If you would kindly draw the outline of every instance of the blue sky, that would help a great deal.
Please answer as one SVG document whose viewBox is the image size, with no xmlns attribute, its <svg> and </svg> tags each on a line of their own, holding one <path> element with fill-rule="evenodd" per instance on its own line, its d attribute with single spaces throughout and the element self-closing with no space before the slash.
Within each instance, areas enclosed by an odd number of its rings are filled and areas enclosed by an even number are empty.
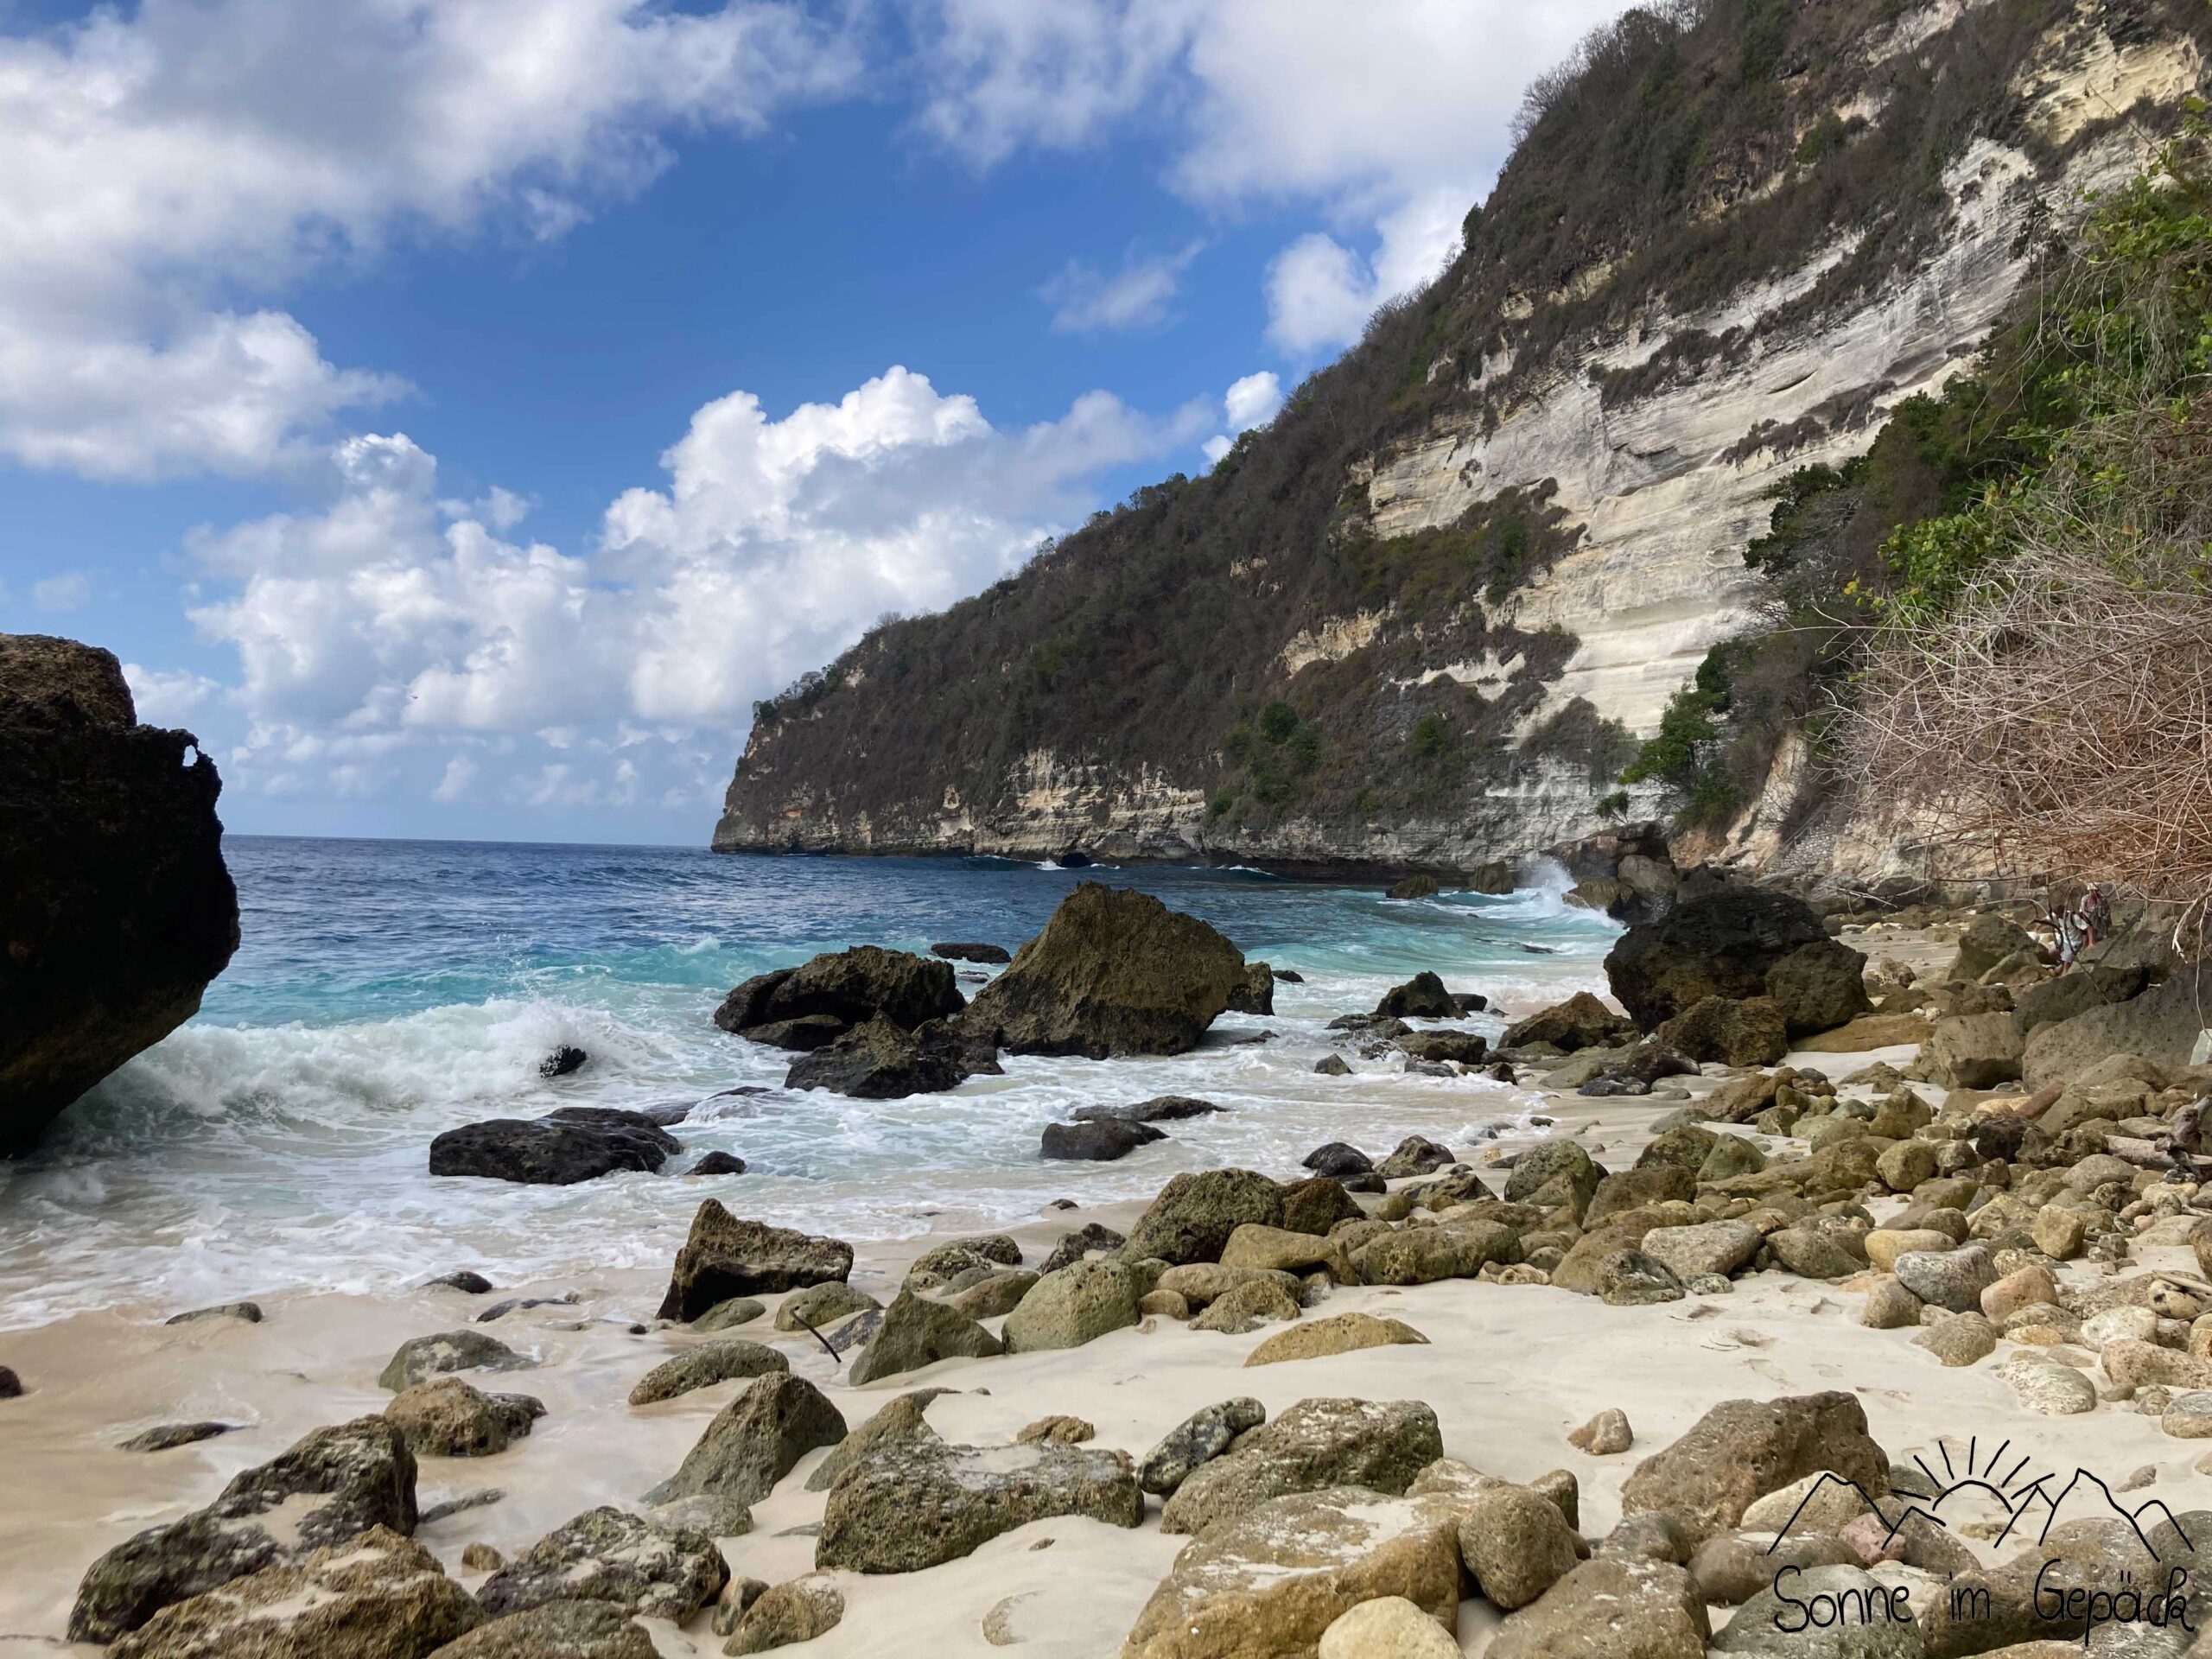
<svg viewBox="0 0 2212 1659">
<path fill-rule="evenodd" d="M 153 0 L 120 8 L 0 0 L 0 631 L 61 632 L 110 646 L 129 664 L 144 717 L 191 727 L 222 766 L 233 831 L 702 842 L 758 698 L 834 655 L 882 611 L 935 609 L 1004 574 L 1035 543 L 1145 480 L 1189 470 L 1354 335 L 1372 305 L 1430 275 L 1495 172 L 1521 87 L 1617 6 L 1612 0 L 855 0 L 836 6 L 585 0 Z"/>
</svg>

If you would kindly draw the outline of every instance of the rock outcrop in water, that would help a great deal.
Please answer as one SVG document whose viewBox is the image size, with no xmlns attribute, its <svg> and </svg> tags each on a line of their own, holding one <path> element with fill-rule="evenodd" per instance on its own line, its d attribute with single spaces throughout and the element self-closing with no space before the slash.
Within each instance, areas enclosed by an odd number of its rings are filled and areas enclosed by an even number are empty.
<svg viewBox="0 0 2212 1659">
<path fill-rule="evenodd" d="M 206 985 L 226 966 L 239 938 L 236 892 L 221 856 L 216 767 L 188 732 L 141 726 L 116 658 L 106 651 L 45 635 L 0 635 L 0 1155 L 28 1150 L 54 1119 L 101 1079 L 196 1013 Z"/>
</svg>

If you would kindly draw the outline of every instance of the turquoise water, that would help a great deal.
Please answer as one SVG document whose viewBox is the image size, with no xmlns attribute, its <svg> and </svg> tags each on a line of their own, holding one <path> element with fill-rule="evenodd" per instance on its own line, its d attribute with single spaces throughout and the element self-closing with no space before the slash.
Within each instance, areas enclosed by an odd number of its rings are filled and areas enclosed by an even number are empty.
<svg viewBox="0 0 2212 1659">
<path fill-rule="evenodd" d="M 1353 1060 L 1354 1077 L 1316 1077 L 1326 1022 L 1423 968 L 1513 1009 L 1597 986 L 1612 925 L 1561 903 L 1556 870 L 1516 894 L 1392 901 L 1374 890 L 1290 883 L 1249 872 L 1166 868 L 1069 871 L 994 860 L 802 860 L 718 857 L 695 849 L 235 838 L 226 848 L 241 894 L 244 944 L 194 1020 L 111 1077 L 62 1120 L 47 1148 L 0 1173 L 0 1324 L 21 1325 L 119 1303 L 162 1309 L 300 1287 L 372 1290 L 468 1265 L 505 1284 L 585 1268 L 664 1262 L 708 1191 L 760 1217 L 864 1239 L 1026 1219 L 1055 1195 L 1092 1203 L 1150 1193 L 1174 1170 L 1235 1162 L 1285 1175 L 1314 1143 L 1342 1137 L 1378 1153 L 1414 1131 L 1449 1141 L 1525 1113 L 1532 1103 L 1505 1084 L 1404 1076 L 1400 1059 Z M 1195 1053 L 1144 1062 L 1020 1058 L 947 1095 L 873 1103 L 816 1093 L 709 1098 L 737 1085 L 779 1086 L 789 1057 L 721 1033 L 709 1018 L 723 991 L 750 974 L 857 942 L 922 950 L 938 938 L 1020 944 L 1081 879 L 1142 887 L 1222 928 L 1248 953 L 1307 976 L 1279 989 L 1275 1018 L 1225 1016 Z M 672 1171 L 713 1147 L 744 1156 L 753 1173 L 729 1180 L 628 1174 L 563 1190 L 429 1179 L 425 1149 L 440 1130 L 487 1116 L 532 1116 L 562 1104 L 640 1104 L 695 1102 Z M 1041 1128 L 1077 1104 L 1195 1093 L 1229 1107 L 1112 1166 L 1043 1164 L 1035 1154 Z M 538 1059 L 563 1042 L 593 1056 L 573 1077 L 541 1080 Z"/>
</svg>

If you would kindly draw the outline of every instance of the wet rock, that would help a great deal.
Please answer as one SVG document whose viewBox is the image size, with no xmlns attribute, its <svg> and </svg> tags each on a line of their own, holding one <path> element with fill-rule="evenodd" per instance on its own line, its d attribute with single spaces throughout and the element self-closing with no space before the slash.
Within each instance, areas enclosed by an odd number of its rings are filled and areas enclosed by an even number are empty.
<svg viewBox="0 0 2212 1659">
<path fill-rule="evenodd" d="M 1002 1336 L 1005 1351 L 1010 1354 L 1078 1347 L 1111 1332 L 1138 1324 L 1137 1290 L 1129 1271 L 1117 1261 L 1086 1260 L 1041 1277 L 1007 1317 Z"/>
<path fill-rule="evenodd" d="M 961 1011 L 963 1006 L 950 963 L 874 946 L 858 946 L 842 952 L 819 954 L 801 966 L 755 977 L 731 992 L 715 1013 L 715 1023 L 724 1030 L 758 1039 L 761 1027 L 802 1020 L 834 1023 L 841 1028 L 856 1027 L 879 1018 L 906 1032 Z"/>
<path fill-rule="evenodd" d="M 1111 1118 L 1082 1122 L 1047 1124 L 1041 1135 L 1040 1155 L 1048 1160 L 1109 1161 L 1119 1160 L 1137 1148 L 1166 1138 L 1163 1132 L 1142 1122 Z"/>
<path fill-rule="evenodd" d="M 119 1442 L 118 1450 L 144 1453 L 156 1452 L 198 1443 L 229 1432 L 238 1425 L 210 1421 L 160 1425 Z"/>
<path fill-rule="evenodd" d="M 1501 1050 L 1547 1044 L 1569 1053 L 1633 1040 L 1637 1033 L 1635 1024 L 1588 992 L 1579 992 L 1565 1001 L 1550 1007 L 1510 1027 L 1498 1042 Z"/>
<path fill-rule="evenodd" d="M 1446 1064 L 1471 1066 L 1481 1065 L 1487 1058 L 1487 1039 L 1478 1033 L 1448 1030 L 1416 1033 L 1401 1039 L 1399 1046 L 1410 1059 L 1434 1064 Z"/>
<path fill-rule="evenodd" d="M 1628 1450 L 1633 1443 L 1633 1433 L 1626 1414 L 1617 1408 L 1608 1408 L 1598 1414 L 1568 1436 L 1569 1443 L 1592 1456 L 1610 1456 Z"/>
<path fill-rule="evenodd" d="M 1371 1160 L 1357 1148 L 1342 1141 L 1332 1141 L 1316 1148 L 1301 1160 L 1301 1166 L 1314 1172 L 1317 1175 L 1338 1179 L 1369 1173 L 1374 1166 Z"/>
<path fill-rule="evenodd" d="M 435 1376 L 472 1370 L 506 1371 L 533 1368 L 537 1363 L 485 1333 L 463 1329 L 410 1339 L 400 1346 L 378 1376 L 378 1386 L 396 1393 Z"/>
<path fill-rule="evenodd" d="M 744 1338 L 728 1338 L 693 1346 L 654 1367 L 629 1391 L 628 1402 L 634 1407 L 657 1403 L 734 1378 L 753 1378 L 772 1373 L 789 1372 L 789 1360 L 783 1353 L 763 1344 Z"/>
<path fill-rule="evenodd" d="M 682 1143 L 642 1114 L 594 1108 L 594 1116 L 588 1122 L 556 1114 L 537 1120 L 497 1119 L 467 1125 L 440 1134 L 430 1144 L 428 1172 L 434 1176 L 491 1179 L 519 1184 L 569 1185 L 624 1171 L 657 1173 L 670 1155 L 682 1149 Z"/>
<path fill-rule="evenodd" d="M 1119 1250 L 1127 1242 L 1123 1235 L 1100 1224 L 1090 1223 L 1077 1230 L 1065 1234 L 1040 1266 L 1040 1274 L 1055 1272 L 1084 1258 L 1090 1252 L 1112 1253 Z"/>
<path fill-rule="evenodd" d="M 647 1632 L 623 1608 L 601 1601 L 563 1600 L 492 1620 L 432 1654 L 431 1659 L 655 1659 L 656 1650 Z"/>
<path fill-rule="evenodd" d="M 565 1044 L 556 1046 L 540 1063 L 538 1070 L 540 1077 L 550 1079 L 572 1075 L 583 1068 L 589 1059 L 588 1052 L 578 1046 Z"/>
<path fill-rule="evenodd" d="M 1131 1261 L 1154 1257 L 1174 1264 L 1217 1261 L 1236 1227 L 1250 1222 L 1274 1227 L 1281 1224 L 1283 1198 L 1281 1188 L 1268 1178 L 1251 1171 L 1229 1168 L 1176 1175 L 1166 1185 L 1132 1229 L 1122 1255 Z"/>
<path fill-rule="evenodd" d="M 992 1357 L 1004 1351 L 1000 1340 L 971 1318 L 946 1305 L 929 1300 L 904 1288 L 882 1315 L 880 1325 L 848 1374 L 848 1382 L 855 1387 L 910 1371 L 949 1357 Z"/>
<path fill-rule="evenodd" d="M 846 1607 L 843 1594 L 830 1580 L 810 1575 L 773 1586 L 764 1592 L 741 1617 L 722 1650 L 725 1655 L 753 1655 L 814 1639 L 834 1629 L 842 1620 Z"/>
<path fill-rule="evenodd" d="M 319 1548 L 296 1564 L 271 1566 L 166 1608 L 110 1649 L 116 1659 L 321 1659 L 340 1653 L 372 1659 L 420 1659 L 483 1622 L 483 1611 L 423 1547 L 386 1528 L 376 1527 L 342 1544 Z"/>
<path fill-rule="evenodd" d="M 68 1631 L 73 1641 L 105 1643 L 142 1625 L 160 1610 L 269 1567 L 296 1564 L 320 1548 L 345 1543 L 373 1526 L 408 1535 L 417 1522 L 415 1459 L 397 1427 L 378 1416 L 314 1431 L 275 1459 L 235 1476 L 214 1503 L 179 1520 L 147 1529 L 99 1557 L 86 1572 L 71 1615 Z"/>
<path fill-rule="evenodd" d="M 1577 1566 L 1533 1605 L 1506 1622 L 1488 1649 L 1492 1659 L 1700 1659 L 1710 1630 L 1704 1606 L 1683 1567 L 1664 1562 L 1601 1556 Z"/>
<path fill-rule="evenodd" d="M 715 1598 L 729 1574 L 712 1537 L 700 1531 L 667 1529 L 607 1506 L 582 1514 L 538 1541 L 477 1588 L 476 1599 L 493 1614 L 508 1614 L 573 1599 L 609 1603 L 628 1612 L 680 1622 Z"/>
<path fill-rule="evenodd" d="M 815 1557 L 818 1569 L 844 1568 L 870 1573 L 914 1572 L 969 1555 L 983 1542 L 1034 1520 L 1077 1515 L 1132 1529 L 1141 1517 L 1142 1500 L 1127 1457 L 1121 1453 L 1050 1443 L 999 1447 L 950 1446 L 932 1440 L 905 1438 L 880 1443 L 847 1468 L 830 1490 Z"/>
<path fill-rule="evenodd" d="M 710 1334 L 742 1326 L 760 1319 L 766 1312 L 765 1304 L 753 1298 L 737 1297 L 717 1302 L 690 1323 L 691 1331 L 700 1334 Z"/>
<path fill-rule="evenodd" d="M 248 1324 L 260 1324 L 264 1319 L 263 1311 L 256 1302 L 240 1301 L 194 1310 L 175 1315 L 164 1321 L 165 1325 L 173 1326 L 213 1319 L 232 1319 Z"/>
<path fill-rule="evenodd" d="M 1180 1121 L 1219 1113 L 1222 1109 L 1217 1103 L 1194 1097 L 1179 1096 L 1161 1096 L 1131 1103 L 1114 1105 L 1093 1105 L 1077 1108 L 1070 1116 L 1077 1122 L 1112 1120 L 1141 1123 Z"/>
<path fill-rule="evenodd" d="M 1274 1012 L 1273 998 L 1274 975 L 1268 963 L 1260 962 L 1249 963 L 1243 980 L 1230 988 L 1227 1011 L 1262 1016 L 1272 1015 Z"/>
<path fill-rule="evenodd" d="M 1888 1491 L 1888 1457 L 1868 1433 L 1864 1409 L 1851 1394 L 1829 1392 L 1764 1402 L 1729 1401 L 1713 1408 L 1680 1440 L 1639 1464 L 1622 1489 L 1623 1513 L 1659 1510 L 1676 1518 L 1694 1544 L 1732 1529 L 1755 1499 L 1822 1469 L 1852 1478 L 1877 1498 Z"/>
<path fill-rule="evenodd" d="M 1325 1630 L 1355 1608 L 1385 1597 L 1403 1597 L 1446 1629 L 1457 1615 L 1459 1580 L 1457 1519 L 1448 1504 L 1435 1499 L 1387 1499 L 1368 1488 L 1338 1487 L 1278 1497 L 1217 1525 L 1186 1547 L 1140 1613 L 1122 1649 L 1122 1659 L 1217 1659 L 1224 1655 L 1291 1655 L 1316 1652 Z"/>
<path fill-rule="evenodd" d="M 778 1293 L 848 1278 L 852 1263 L 851 1247 L 841 1241 L 811 1236 L 734 1217 L 718 1200 L 710 1198 L 702 1204 L 675 1263 L 669 1288 L 658 1310 L 659 1318 L 688 1322 L 727 1300 L 766 1293 Z"/>
<path fill-rule="evenodd" d="M 140 726 L 118 660 L 108 652 L 48 636 L 0 634 L 0 866 L 9 872 L 0 909 L 0 1157 L 28 1151 L 55 1116 L 126 1060 L 163 1038 L 198 1011 L 205 986 L 226 967 L 239 941 L 236 893 L 221 856 L 216 766 L 203 752 L 185 764 L 194 741 L 189 733 Z"/>
<path fill-rule="evenodd" d="M 505 1450 L 512 1440 L 528 1434 L 534 1421 L 546 1412 L 542 1402 L 524 1394 L 486 1394 L 458 1376 L 441 1376 L 414 1384 L 399 1393 L 385 1408 L 384 1416 L 397 1427 L 416 1456 L 472 1457 L 494 1455 Z"/>
<path fill-rule="evenodd" d="M 720 1149 L 706 1153 L 683 1173 L 687 1177 L 729 1176 L 741 1175 L 747 1172 L 747 1165 L 742 1158 Z"/>
<path fill-rule="evenodd" d="M 981 1070 L 965 1039 L 938 1025 L 911 1032 L 880 1014 L 796 1059 L 786 1073 L 785 1087 L 795 1090 L 821 1090 L 861 1099 L 887 1100 L 950 1090 Z"/>
<path fill-rule="evenodd" d="M 930 950 L 933 956 L 948 960 L 969 962 L 986 965 L 1002 965 L 1011 961 L 1011 953 L 1004 947 L 992 944 L 953 942 L 932 944 Z"/>
<path fill-rule="evenodd" d="M 1436 1414 L 1423 1402 L 1319 1398 L 1300 1401 L 1265 1424 L 1240 1434 L 1228 1452 L 1202 1464 L 1181 1481 L 1162 1510 L 1161 1529 L 1169 1533 L 1197 1533 L 1226 1517 L 1243 1516 L 1272 1498 L 1335 1486 L 1359 1486 L 1394 1495 L 1403 1494 L 1421 1471 L 1442 1455 Z"/>
<path fill-rule="evenodd" d="M 1408 1135 L 1375 1170 L 1386 1179 L 1395 1179 L 1428 1174 L 1459 1161 L 1448 1148 L 1420 1135 Z"/>
<path fill-rule="evenodd" d="M 1456 1001 L 1435 972 L 1425 970 L 1408 981 L 1392 988 L 1382 996 L 1373 1013 L 1376 1018 L 1408 1018 L 1458 1019 L 1461 1012 Z"/>
<path fill-rule="evenodd" d="M 477 1295 L 489 1294 L 494 1287 L 491 1281 L 481 1274 L 464 1268 L 431 1280 L 423 1288 L 449 1288 L 466 1294 Z"/>
<path fill-rule="evenodd" d="M 1063 901 L 1039 934 L 1022 946 L 1002 973 L 978 994 L 961 1020 L 967 1032 L 1015 1052 L 1109 1058 L 1115 1055 L 1176 1054 L 1191 1049 L 1248 979 L 1247 965 L 1234 944 L 1205 923 L 1173 911 L 1149 894 L 1084 882 Z"/>
<path fill-rule="evenodd" d="M 1265 1408 L 1258 1400 L 1239 1397 L 1205 1408 L 1173 1428 L 1147 1453 L 1137 1470 L 1140 1489 L 1163 1497 L 1171 1497 L 1197 1468 L 1225 1453 L 1240 1435 L 1263 1424 L 1268 1420 Z"/>
<path fill-rule="evenodd" d="M 1318 1357 L 1384 1345 L 1425 1344 L 1428 1339 L 1410 1325 L 1393 1319 L 1380 1319 L 1359 1312 L 1303 1321 L 1294 1328 L 1269 1337 L 1253 1350 L 1244 1362 L 1246 1368 Z"/>
<path fill-rule="evenodd" d="M 1351 1069 L 1348 1064 L 1340 1055 L 1332 1053 L 1325 1056 L 1315 1064 L 1313 1070 L 1317 1074 L 1339 1077 L 1351 1075 Z"/>
<path fill-rule="evenodd" d="M 779 1370 L 762 1374 L 716 1414 L 674 1476 L 648 1494 L 648 1502 L 661 1503 L 691 1496 L 713 1495 L 747 1505 L 761 1502 L 807 1452 L 839 1444 L 849 1432 L 843 1416 L 811 1382 Z"/>
</svg>

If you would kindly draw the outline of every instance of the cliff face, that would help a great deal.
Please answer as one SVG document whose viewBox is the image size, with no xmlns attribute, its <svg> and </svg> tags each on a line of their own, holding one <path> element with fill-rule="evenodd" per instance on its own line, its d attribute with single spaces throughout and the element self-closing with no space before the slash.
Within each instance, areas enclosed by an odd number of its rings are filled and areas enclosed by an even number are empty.
<svg viewBox="0 0 2212 1659">
<path fill-rule="evenodd" d="M 221 856 L 216 768 L 188 733 L 137 725 L 131 696 L 113 654 L 60 639 L 0 634 L 0 1156 L 27 1150 L 52 1120 L 105 1076 L 197 1012 L 205 986 L 227 964 L 239 938 L 236 893 Z"/>
<path fill-rule="evenodd" d="M 1532 101 L 1529 128 L 1454 262 L 1428 292 L 1379 316 L 1365 340 L 1204 478 L 1153 486 L 973 601 L 879 630 L 822 675 L 761 707 L 714 838 L 717 849 L 1200 858 L 1312 871 L 1363 866 L 1461 869 L 1592 835 L 1611 810 L 1648 817 L 1662 806 L 1655 785 L 1618 792 L 1618 773 L 1713 645 L 1770 623 L 1777 598 L 1743 557 L 1789 474 L 1862 453 L 1892 409 L 1960 372 L 2020 283 L 2024 223 L 2131 174 L 2203 79 L 2212 20 L 2186 0 L 1715 0 L 1687 22 L 1632 14 Z M 1774 783 L 1729 844 L 1754 861 L 1773 853 L 1803 758 L 1785 746 Z"/>
</svg>

